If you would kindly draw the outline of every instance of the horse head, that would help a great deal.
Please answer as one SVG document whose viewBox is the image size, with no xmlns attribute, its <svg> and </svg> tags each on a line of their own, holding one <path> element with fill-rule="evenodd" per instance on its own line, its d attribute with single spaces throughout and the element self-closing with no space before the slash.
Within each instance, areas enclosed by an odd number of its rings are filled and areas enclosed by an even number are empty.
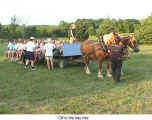
<svg viewBox="0 0 152 120">
<path fill-rule="evenodd" d="M 126 37 L 120 37 L 121 43 L 122 41 L 125 46 L 125 47 L 129 47 L 128 46 L 134 50 L 134 52 L 139 52 L 140 50 L 138 46 L 137 40 L 135 38 L 134 34 L 132 34 Z"/>
</svg>

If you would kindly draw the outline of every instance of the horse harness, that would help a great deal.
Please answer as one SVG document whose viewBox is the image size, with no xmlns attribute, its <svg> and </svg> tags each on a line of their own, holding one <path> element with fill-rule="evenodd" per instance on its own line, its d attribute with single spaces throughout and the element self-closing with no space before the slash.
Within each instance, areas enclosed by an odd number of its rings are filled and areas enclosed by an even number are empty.
<svg viewBox="0 0 152 120">
<path fill-rule="evenodd" d="M 95 51 L 102 50 L 107 54 L 108 53 L 108 48 L 107 48 L 107 45 L 105 45 L 104 41 L 103 41 L 103 38 L 101 40 L 99 40 L 100 47 L 96 49 L 95 49 L 95 47 L 94 47 L 97 43 L 95 43 L 93 44 L 93 51 L 91 53 L 89 53 L 83 56 L 85 58 L 86 57 L 88 58 L 90 54 L 95 53 Z M 135 45 L 133 44 L 133 40 L 130 38 L 130 36 L 129 36 L 129 41 L 128 42 L 130 42 L 132 46 L 135 47 Z M 124 47 L 126 50 L 128 50 L 128 48 L 126 44 L 125 47 Z M 116 38 L 114 40 L 116 44 Z M 121 40 L 119 41 L 120 42 Z M 92 47 L 92 46 L 91 46 Z M 127 52 L 126 52 L 127 53 Z M 128 52 L 129 53 L 129 52 Z M 128 55 L 128 54 L 127 55 Z"/>
<path fill-rule="evenodd" d="M 103 41 L 99 40 L 100 48 L 99 46 L 96 50 L 94 46 L 98 44 L 99 43 L 95 43 L 90 47 L 93 47 L 93 51 L 85 55 L 83 55 L 84 59 L 86 56 L 88 60 L 89 55 L 96 52 L 96 51 L 101 50 L 102 50 L 106 53 L 108 53 L 108 51 L 107 47 L 104 42 L 105 41 L 101 40 Z"/>
</svg>

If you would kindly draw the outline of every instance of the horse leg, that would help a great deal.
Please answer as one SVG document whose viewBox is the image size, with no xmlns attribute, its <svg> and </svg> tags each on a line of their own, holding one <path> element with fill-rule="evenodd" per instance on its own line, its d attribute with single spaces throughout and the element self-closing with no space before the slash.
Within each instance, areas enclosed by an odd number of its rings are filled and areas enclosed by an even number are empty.
<svg viewBox="0 0 152 120">
<path fill-rule="evenodd" d="M 123 76 L 124 75 L 123 68 L 121 70 L 121 75 Z"/>
<path fill-rule="evenodd" d="M 107 67 L 107 77 L 112 77 L 111 73 L 110 72 L 110 59 L 106 59 Z"/>
<path fill-rule="evenodd" d="M 103 78 L 102 71 L 102 66 L 103 60 L 98 60 L 98 65 L 99 69 L 98 74 L 98 78 Z"/>
<path fill-rule="evenodd" d="M 85 65 L 86 72 L 87 74 L 91 74 L 91 73 L 88 66 L 89 64 L 89 59 L 87 55 L 85 58 L 84 56 L 84 60 L 86 67 Z"/>
</svg>

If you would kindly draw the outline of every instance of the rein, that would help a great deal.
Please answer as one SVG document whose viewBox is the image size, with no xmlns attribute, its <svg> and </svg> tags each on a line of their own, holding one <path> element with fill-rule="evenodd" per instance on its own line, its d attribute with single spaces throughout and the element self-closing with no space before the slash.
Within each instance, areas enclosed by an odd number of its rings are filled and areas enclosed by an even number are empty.
<svg viewBox="0 0 152 120">
<path fill-rule="evenodd" d="M 130 36 L 130 40 L 129 40 L 131 44 L 133 47 L 134 48 L 135 48 L 135 44 L 134 46 L 133 41 Z"/>
<path fill-rule="evenodd" d="M 133 38 L 132 40 L 130 36 L 129 35 L 129 40 L 127 42 L 125 46 L 126 46 L 127 49 L 129 45 L 129 42 L 132 46 L 134 50 L 135 46 L 133 42 Z"/>
<path fill-rule="evenodd" d="M 129 51 L 129 46 L 128 48 L 129 44 L 129 42 L 132 46 L 134 50 L 135 46 L 133 42 L 133 40 L 129 35 L 129 38 L 125 44 L 123 42 L 124 48 L 128 49 L 128 54 L 132 51 Z"/>
<path fill-rule="evenodd" d="M 101 49 L 103 46 L 104 51 L 107 52 L 108 52 L 108 49 L 106 45 L 105 44 L 104 40 L 103 39 L 103 35 L 99 41 Z"/>
<path fill-rule="evenodd" d="M 93 47 L 93 51 L 92 52 L 87 54 L 82 57 L 86 58 L 84 57 L 89 57 L 89 55 L 94 53 L 99 50 L 103 50 L 101 49 L 103 48 L 106 53 L 107 53 L 108 50 L 103 40 L 104 39 L 100 40 L 99 39 L 100 48 L 96 49 L 95 50 L 95 46 L 99 43 L 93 43 L 93 45 L 89 47 Z M 104 47 L 102 47 L 102 46 L 103 46 Z"/>
</svg>

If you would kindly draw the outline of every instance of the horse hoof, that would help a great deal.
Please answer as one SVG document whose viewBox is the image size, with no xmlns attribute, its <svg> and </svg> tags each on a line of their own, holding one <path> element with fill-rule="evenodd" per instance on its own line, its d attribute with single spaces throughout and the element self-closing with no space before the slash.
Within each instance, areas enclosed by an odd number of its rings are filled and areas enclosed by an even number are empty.
<svg viewBox="0 0 152 120">
<path fill-rule="evenodd" d="M 113 76 L 111 74 L 107 74 L 107 77 L 111 78 Z"/>
<path fill-rule="evenodd" d="M 99 78 L 103 79 L 103 75 L 98 75 L 98 79 Z"/>
</svg>

